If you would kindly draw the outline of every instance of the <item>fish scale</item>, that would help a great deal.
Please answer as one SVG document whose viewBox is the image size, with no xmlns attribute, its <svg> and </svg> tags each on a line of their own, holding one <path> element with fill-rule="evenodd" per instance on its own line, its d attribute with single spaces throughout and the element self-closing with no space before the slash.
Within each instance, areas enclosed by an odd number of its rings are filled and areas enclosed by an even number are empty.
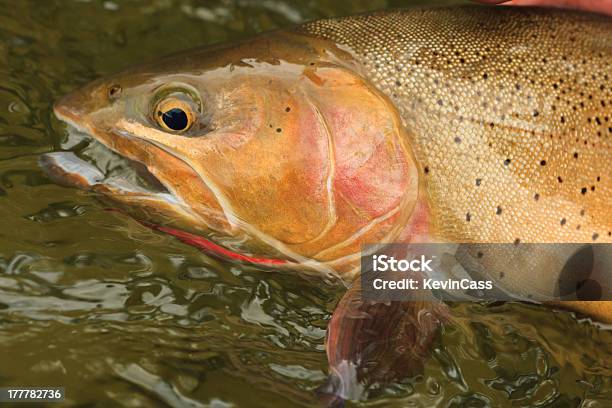
<svg viewBox="0 0 612 408">
<path fill-rule="evenodd" d="M 343 44 L 362 67 L 362 74 L 389 97 L 400 113 L 426 185 L 426 192 L 439 238 L 461 242 L 612 242 L 612 157 L 611 152 L 612 120 L 612 25 L 609 18 L 584 13 L 535 9 L 465 7 L 448 9 L 406 10 L 311 22 L 299 27 L 297 31 Z"/>
</svg>

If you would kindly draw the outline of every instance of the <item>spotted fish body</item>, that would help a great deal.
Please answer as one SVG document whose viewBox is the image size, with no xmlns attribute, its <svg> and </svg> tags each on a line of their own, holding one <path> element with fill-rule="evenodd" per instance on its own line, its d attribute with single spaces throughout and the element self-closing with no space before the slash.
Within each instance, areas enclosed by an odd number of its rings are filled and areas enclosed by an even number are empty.
<svg viewBox="0 0 612 408">
<path fill-rule="evenodd" d="M 612 23 L 609 18 L 584 13 L 535 9 L 463 7 L 389 12 L 307 23 L 299 31 L 343 45 L 359 63 L 363 75 L 388 97 L 398 109 L 419 165 L 437 234 L 441 239 L 459 242 L 612 242 Z"/>
<path fill-rule="evenodd" d="M 327 330 L 327 353 L 332 373 L 328 394 L 345 399 L 360 389 L 360 382 L 384 382 L 420 371 L 441 323 L 450 321 L 448 310 L 439 302 L 380 302 L 363 300 L 358 275 L 361 244 L 372 242 L 516 243 L 494 247 L 529 248 L 528 243 L 612 243 L 612 20 L 606 17 L 575 12 L 535 9 L 467 7 L 386 12 L 306 23 L 290 31 L 268 33 L 240 43 L 202 48 L 173 55 L 89 84 L 57 101 L 54 113 L 128 159 L 141 163 L 161 188 L 161 192 L 109 177 L 74 155 L 56 151 L 40 160 L 50 176 L 61 182 L 100 193 L 147 225 L 218 255 L 236 260 L 336 277 L 353 282 L 334 312 Z M 526 288 L 558 300 L 563 274 L 576 275 L 569 262 L 548 262 L 547 255 L 525 251 L 530 267 L 518 267 L 502 252 L 482 254 L 482 268 L 505 292 L 521 295 Z M 563 304 L 601 321 L 612 322 L 612 301 Z M 169 128 L 163 117 L 177 109 L 185 115 L 189 127 Z M 612 257 L 594 267 L 608 290 L 612 287 L 609 267 Z"/>
<path fill-rule="evenodd" d="M 394 11 L 305 23 L 292 30 L 269 33 L 238 43 L 189 50 L 91 83 L 62 98 L 55 106 L 56 114 L 128 159 L 141 163 L 165 190 L 160 192 L 115 182 L 65 153 L 52 153 L 42 162 L 48 173 L 68 184 L 101 192 L 123 208 L 139 210 L 148 223 L 189 243 L 231 259 L 283 267 L 351 281 L 358 275 L 361 244 L 372 242 L 410 242 L 437 241 L 463 243 L 612 243 L 612 67 L 612 22 L 608 16 L 546 9 L 466 7 Z M 506 255 L 496 253 L 481 260 L 502 289 L 519 294 L 527 288 L 536 288 L 551 299 L 568 262 L 550 263 L 544 258 L 525 269 L 508 264 Z M 189 111 L 190 127 L 174 131 L 159 121 L 168 106 Z M 575 307 L 603 320 L 612 321 L 611 302 Z M 610 273 L 604 268 L 600 277 L 612 288 Z"/>
<path fill-rule="evenodd" d="M 357 61 L 361 74 L 388 97 L 400 114 L 410 146 L 414 152 L 430 213 L 432 239 L 456 242 L 548 243 L 553 242 L 597 243 L 612 241 L 612 20 L 606 17 L 574 12 L 534 9 L 464 7 L 460 8 L 398 11 L 307 23 L 297 30 L 339 44 Z M 368 368 L 363 377 L 377 382 L 395 374 L 399 378 L 422 365 L 443 313 L 427 303 L 399 311 L 400 305 L 361 302 L 359 282 L 348 291 L 338 306 L 328 327 L 327 350 L 332 372 L 332 394 L 347 398 L 354 385 L 345 368 L 348 362 Z M 509 264 L 507 257 L 498 256 L 493 269 L 499 272 L 489 278 L 515 293 L 535 288 L 552 293 L 560 280 L 560 268 L 544 262 L 531 269 Z M 612 321 L 612 302 L 566 302 L 562 304 L 603 321 Z M 609 267 L 599 278 L 610 282 Z M 381 330 L 380 320 L 390 321 Z M 400 343 L 402 352 L 394 351 Z"/>
</svg>

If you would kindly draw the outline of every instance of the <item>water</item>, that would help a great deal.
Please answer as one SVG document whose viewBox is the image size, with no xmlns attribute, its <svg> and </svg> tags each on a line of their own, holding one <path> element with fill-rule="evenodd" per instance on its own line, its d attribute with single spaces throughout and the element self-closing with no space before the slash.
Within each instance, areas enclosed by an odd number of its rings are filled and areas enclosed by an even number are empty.
<svg viewBox="0 0 612 408">
<path fill-rule="evenodd" d="M 63 386 L 67 390 L 67 406 L 255 406 L 259 407 L 312 406 L 318 403 L 313 391 L 326 379 L 327 365 L 324 349 L 325 326 L 343 290 L 314 280 L 222 263 L 113 211 L 109 212 L 94 195 L 52 184 L 37 165 L 38 154 L 78 144 L 52 115 L 51 104 L 58 96 L 92 79 L 152 57 L 201 44 L 239 39 L 264 30 L 289 26 L 304 20 L 402 5 L 397 1 L 209 1 L 167 0 L 122 2 L 39 1 L 0 2 L 0 293 L 0 386 Z M 446 326 L 422 375 L 394 384 L 375 384 L 366 390 L 360 402 L 349 402 L 349 406 L 394 406 L 502 407 L 506 406 L 601 407 L 612 405 L 612 334 L 587 321 L 577 321 L 572 315 L 534 306 L 509 304 L 488 307 L 467 304 L 453 306 L 454 324 Z"/>
</svg>

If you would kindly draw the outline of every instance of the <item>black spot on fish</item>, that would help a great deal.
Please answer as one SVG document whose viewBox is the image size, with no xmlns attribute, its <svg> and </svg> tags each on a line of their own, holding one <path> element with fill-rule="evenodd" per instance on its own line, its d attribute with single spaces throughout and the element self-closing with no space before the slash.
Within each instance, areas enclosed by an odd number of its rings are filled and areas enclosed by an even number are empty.
<svg viewBox="0 0 612 408">
<path fill-rule="evenodd" d="M 502 213 L 502 209 L 501 206 L 497 206 L 496 210 L 496 214 L 499 215 L 503 214 Z"/>
</svg>

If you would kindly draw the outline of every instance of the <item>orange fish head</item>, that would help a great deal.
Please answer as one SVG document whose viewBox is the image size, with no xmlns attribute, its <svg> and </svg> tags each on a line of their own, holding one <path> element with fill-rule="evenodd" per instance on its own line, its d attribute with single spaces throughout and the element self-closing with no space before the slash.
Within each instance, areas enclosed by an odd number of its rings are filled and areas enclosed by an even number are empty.
<svg viewBox="0 0 612 408">
<path fill-rule="evenodd" d="M 349 276 L 358 264 L 360 246 L 367 242 L 393 241 L 404 231 L 417 207 L 419 191 L 419 173 L 398 113 L 388 98 L 370 85 L 350 63 L 350 56 L 326 43 L 285 33 L 276 37 L 267 36 L 231 47 L 198 50 L 168 58 L 93 83 L 64 97 L 55 106 L 56 115 L 91 135 L 119 154 L 142 164 L 165 187 L 176 202 L 157 207 L 157 212 L 169 212 L 180 203 L 181 211 L 189 214 L 189 228 L 215 238 L 216 244 L 223 246 L 226 240 L 239 242 L 237 251 L 268 259 L 275 259 Z M 155 206 L 157 201 L 148 199 L 142 206 Z"/>
</svg>

